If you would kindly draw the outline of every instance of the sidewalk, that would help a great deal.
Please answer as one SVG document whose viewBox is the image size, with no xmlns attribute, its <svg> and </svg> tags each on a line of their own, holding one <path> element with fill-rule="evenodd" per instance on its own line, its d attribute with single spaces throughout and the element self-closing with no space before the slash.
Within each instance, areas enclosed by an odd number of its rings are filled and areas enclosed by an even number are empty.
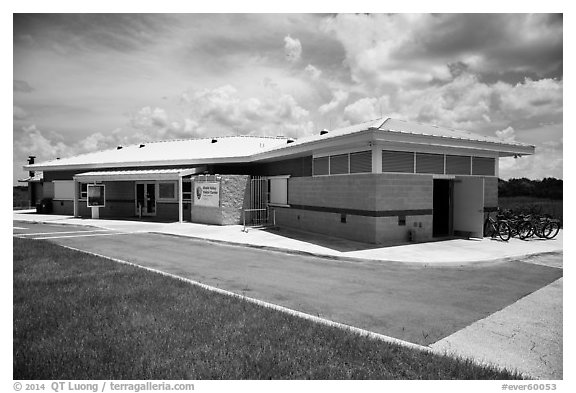
<svg viewBox="0 0 576 393">
<path fill-rule="evenodd" d="M 51 223 L 56 224 L 90 226 L 124 232 L 153 232 L 252 247 L 269 249 L 286 252 L 344 259 L 354 259 L 419 263 L 434 265 L 458 265 L 476 262 L 487 262 L 513 258 L 517 259 L 537 254 L 559 252 L 563 250 L 563 235 L 562 230 L 555 239 L 549 240 L 533 239 L 524 241 L 514 238 L 507 242 L 489 239 L 459 239 L 413 244 L 409 243 L 400 245 L 381 245 L 367 244 L 315 234 L 290 230 L 282 228 L 278 230 L 269 230 L 248 228 L 247 232 L 243 231 L 243 225 L 220 226 L 191 223 L 167 223 L 131 220 L 88 219 L 74 218 L 70 216 L 37 214 L 32 211 L 13 211 L 13 221 Z"/>
</svg>

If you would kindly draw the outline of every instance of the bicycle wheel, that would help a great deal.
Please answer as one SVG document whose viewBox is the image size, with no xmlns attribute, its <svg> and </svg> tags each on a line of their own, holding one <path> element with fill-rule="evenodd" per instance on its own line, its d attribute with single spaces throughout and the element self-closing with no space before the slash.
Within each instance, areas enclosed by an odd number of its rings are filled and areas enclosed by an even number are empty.
<svg viewBox="0 0 576 393">
<path fill-rule="evenodd" d="M 497 223 L 497 232 L 500 239 L 504 241 L 508 241 L 510 239 L 511 235 L 511 231 L 509 225 L 505 222 L 501 221 Z"/>
<path fill-rule="evenodd" d="M 519 238 L 523 240 L 531 236 L 532 234 L 532 226 L 530 222 L 526 221 L 525 221 L 521 223 L 520 222 L 518 229 L 518 234 Z"/>
<path fill-rule="evenodd" d="M 545 229 L 545 228 L 547 224 L 542 222 L 539 222 L 535 224 L 534 228 L 534 232 L 538 237 L 543 239 L 546 238 Z"/>
<path fill-rule="evenodd" d="M 560 228 L 559 223 L 554 221 L 551 221 L 546 224 L 544 231 L 544 234 L 547 239 L 552 239 L 557 236 L 558 233 Z"/>
</svg>

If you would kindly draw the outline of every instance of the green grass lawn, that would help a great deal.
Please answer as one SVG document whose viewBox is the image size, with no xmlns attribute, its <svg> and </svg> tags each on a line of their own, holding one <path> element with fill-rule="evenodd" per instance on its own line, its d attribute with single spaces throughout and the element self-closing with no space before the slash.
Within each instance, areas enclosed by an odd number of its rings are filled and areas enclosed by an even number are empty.
<svg viewBox="0 0 576 393">
<path fill-rule="evenodd" d="M 468 362 L 390 344 L 258 306 L 240 299 L 211 292 L 178 280 L 131 266 L 63 248 L 49 242 L 14 238 L 13 250 L 14 266 L 13 379 L 447 379 L 512 379 L 518 375 L 478 366 Z"/>
</svg>

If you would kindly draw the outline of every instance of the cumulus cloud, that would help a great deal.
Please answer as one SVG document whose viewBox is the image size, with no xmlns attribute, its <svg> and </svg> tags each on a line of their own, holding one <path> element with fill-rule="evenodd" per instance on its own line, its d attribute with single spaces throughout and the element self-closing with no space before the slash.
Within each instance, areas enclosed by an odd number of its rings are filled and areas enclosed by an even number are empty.
<svg viewBox="0 0 576 393">
<path fill-rule="evenodd" d="M 380 117 L 377 115 L 376 108 L 378 104 L 378 98 L 362 98 L 347 106 L 344 110 L 344 117 L 352 123 L 357 123 L 368 120 Z"/>
<path fill-rule="evenodd" d="M 274 94 L 258 98 L 254 97 L 244 97 L 234 86 L 225 85 L 214 89 L 203 89 L 187 92 L 188 99 L 183 110 L 187 112 L 185 129 L 192 130 L 199 136 L 208 135 L 219 135 L 239 132 L 262 135 L 274 135 L 285 134 L 289 136 L 298 136 L 307 132 L 310 112 L 301 106 L 292 95 L 274 90 Z"/>
<path fill-rule="evenodd" d="M 284 44 L 285 42 L 284 48 L 285 56 L 286 60 L 292 63 L 296 63 L 300 60 L 302 51 L 302 46 L 300 40 L 295 39 L 288 35 L 284 39 Z"/>
<path fill-rule="evenodd" d="M 321 114 L 325 114 L 337 108 L 341 105 L 346 102 L 349 96 L 349 92 L 348 94 L 347 92 L 340 90 L 333 92 L 333 99 L 328 103 L 321 106 L 320 105 L 319 111 Z"/>
<path fill-rule="evenodd" d="M 499 177 L 504 179 L 525 177 L 535 179 L 540 179 L 546 177 L 550 177 L 563 178 L 563 144 L 561 140 L 559 141 L 550 141 L 541 143 L 536 146 L 536 154 L 529 156 L 523 156 L 518 158 L 508 157 L 499 160 Z"/>
<path fill-rule="evenodd" d="M 28 116 L 28 114 L 25 110 L 18 106 L 14 105 L 13 108 L 13 119 L 16 120 L 23 120 L 27 118 Z"/>
<path fill-rule="evenodd" d="M 500 139 L 505 142 L 515 142 L 515 137 L 516 137 L 514 128 L 510 126 L 502 130 L 499 130 L 495 131 L 496 136 Z"/>
<path fill-rule="evenodd" d="M 13 80 L 13 91 L 16 92 L 27 93 L 31 93 L 34 89 L 30 86 L 28 82 L 21 80 Z"/>
<path fill-rule="evenodd" d="M 13 149 L 14 157 L 25 157 L 29 155 L 37 155 L 38 161 L 52 159 L 71 155 L 75 150 L 59 139 L 57 134 L 49 134 L 47 135 L 39 130 L 35 124 L 31 124 L 20 128 L 15 134 L 13 144 Z"/>
<path fill-rule="evenodd" d="M 502 14 L 485 15 L 481 14 L 449 14 L 445 15 L 427 14 L 399 14 L 389 15 L 379 14 L 363 15 L 341 14 L 326 20 L 321 27 L 325 32 L 334 36 L 341 42 L 346 52 L 346 63 L 350 68 L 351 76 L 355 82 L 373 90 L 421 86 L 432 82 L 449 80 L 451 76 L 450 64 L 462 64 L 471 72 L 488 77 L 499 75 L 504 78 L 523 74 L 544 77 L 552 74 L 561 77 L 562 61 L 562 17 L 557 15 Z"/>
<path fill-rule="evenodd" d="M 316 67 L 310 64 L 306 66 L 305 70 L 308 75 L 314 80 L 318 80 L 321 76 L 322 75 L 322 71 Z"/>
<path fill-rule="evenodd" d="M 544 79 L 537 82 L 529 80 L 514 85 L 503 82 L 488 84 L 480 81 L 476 75 L 465 72 L 447 83 L 431 85 L 423 88 L 402 89 L 391 95 L 361 98 L 344 109 L 345 117 L 351 121 L 363 121 L 362 116 L 390 116 L 394 115 L 403 119 L 435 124 L 472 131 L 488 130 L 492 133 L 496 130 L 513 125 L 522 126 L 529 120 L 537 123 L 551 121 L 562 121 L 562 99 L 563 85 L 562 81 Z M 364 117 L 365 121 L 371 117 Z"/>
</svg>

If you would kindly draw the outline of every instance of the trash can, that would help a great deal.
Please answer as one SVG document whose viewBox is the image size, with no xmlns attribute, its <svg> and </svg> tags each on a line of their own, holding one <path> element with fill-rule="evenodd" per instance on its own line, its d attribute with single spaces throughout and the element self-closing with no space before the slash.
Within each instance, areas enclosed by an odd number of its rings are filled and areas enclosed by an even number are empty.
<svg viewBox="0 0 576 393">
<path fill-rule="evenodd" d="M 43 199 L 41 202 L 40 206 L 41 208 L 41 213 L 45 214 L 49 214 L 52 213 L 52 207 L 53 209 L 52 200 L 50 199 Z"/>
</svg>

